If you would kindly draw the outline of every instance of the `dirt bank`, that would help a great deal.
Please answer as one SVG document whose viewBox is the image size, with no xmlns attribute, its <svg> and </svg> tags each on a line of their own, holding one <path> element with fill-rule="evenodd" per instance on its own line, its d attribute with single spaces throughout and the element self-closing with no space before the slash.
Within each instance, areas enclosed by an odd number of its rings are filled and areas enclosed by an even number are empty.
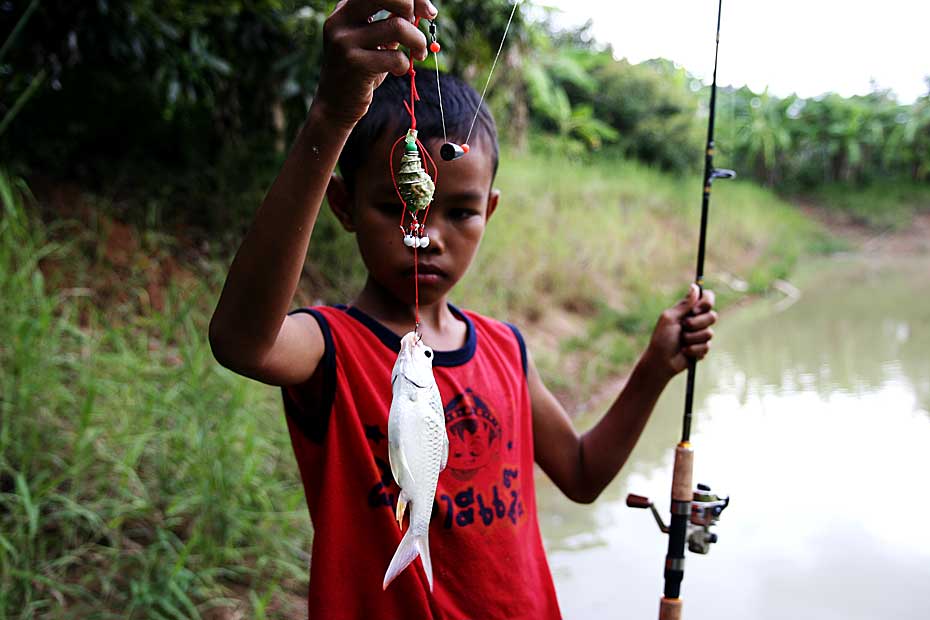
<svg viewBox="0 0 930 620">
<path fill-rule="evenodd" d="M 918 212 L 907 226 L 899 229 L 877 229 L 858 222 L 837 212 L 811 206 L 802 206 L 801 210 L 809 217 L 819 222 L 839 237 L 849 242 L 856 252 L 894 256 L 930 254 L 930 212 Z"/>
</svg>

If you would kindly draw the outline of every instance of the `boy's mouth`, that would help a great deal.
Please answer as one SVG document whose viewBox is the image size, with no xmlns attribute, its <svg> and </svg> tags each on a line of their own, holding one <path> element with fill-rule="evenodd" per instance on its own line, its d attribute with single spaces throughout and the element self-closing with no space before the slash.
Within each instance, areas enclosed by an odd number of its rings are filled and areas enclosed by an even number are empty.
<svg viewBox="0 0 930 620">
<path fill-rule="evenodd" d="M 426 263 L 417 263 L 417 272 L 419 276 L 423 276 L 427 275 L 432 276 L 446 277 L 447 275 L 445 271 L 435 265 Z M 414 276 L 414 268 L 411 267 L 404 271 L 407 276 Z"/>
<path fill-rule="evenodd" d="M 447 274 L 444 270 L 433 264 L 425 263 L 417 263 L 417 280 L 422 284 L 435 283 L 447 278 Z M 404 271 L 405 277 L 414 278 L 414 268 L 410 267 Z"/>
</svg>

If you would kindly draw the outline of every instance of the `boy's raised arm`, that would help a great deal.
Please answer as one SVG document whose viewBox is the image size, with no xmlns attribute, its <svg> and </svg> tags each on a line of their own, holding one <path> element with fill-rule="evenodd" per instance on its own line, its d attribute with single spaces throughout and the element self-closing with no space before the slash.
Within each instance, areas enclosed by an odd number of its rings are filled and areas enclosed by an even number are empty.
<svg viewBox="0 0 930 620">
<path fill-rule="evenodd" d="M 415 16 L 434 18 L 437 10 L 426 0 L 342 0 L 324 25 L 323 62 L 319 86 L 306 120 L 282 168 L 263 201 L 233 261 L 210 324 L 210 341 L 215 357 L 223 365 L 239 373 L 270 384 L 287 385 L 302 382 L 313 374 L 323 354 L 323 338 L 317 323 L 308 314 L 286 315 L 294 296 L 324 194 L 341 151 L 355 123 L 366 113 L 374 90 L 389 72 L 400 75 L 407 71 L 409 62 L 397 45 L 411 49 L 415 57 L 422 60 L 427 54 L 425 36 L 409 21 Z M 396 16 L 375 23 L 368 18 L 383 8 Z"/>
<path fill-rule="evenodd" d="M 567 413 L 544 385 L 534 365 L 529 366 L 528 381 L 533 411 L 533 430 L 536 461 L 553 481 L 569 498 L 582 503 L 593 502 L 620 470 L 632 451 L 661 393 L 671 378 L 687 367 L 689 357 L 701 359 L 707 354 L 713 333 L 711 327 L 716 322 L 717 314 L 713 311 L 714 295 L 708 289 L 699 300 L 696 286 L 676 305 L 663 312 L 657 323 L 649 345 L 632 371 L 626 384 L 608 411 L 592 429 L 579 437 Z"/>
</svg>

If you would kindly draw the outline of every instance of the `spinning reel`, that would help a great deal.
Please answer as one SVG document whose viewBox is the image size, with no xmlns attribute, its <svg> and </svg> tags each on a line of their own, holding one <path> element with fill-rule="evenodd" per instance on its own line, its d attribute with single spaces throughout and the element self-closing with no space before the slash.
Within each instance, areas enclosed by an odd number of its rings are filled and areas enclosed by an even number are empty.
<svg viewBox="0 0 930 620">
<path fill-rule="evenodd" d="M 698 484 L 693 494 L 687 538 L 688 547 L 691 552 L 702 554 L 707 554 L 710 549 L 710 545 L 717 542 L 718 538 L 717 534 L 709 529 L 718 522 L 721 513 L 729 505 L 729 496 L 721 497 L 713 493 L 708 485 Z M 650 509 L 659 529 L 665 534 L 669 534 L 669 527 L 665 524 L 652 501 L 646 497 L 633 494 L 629 494 L 626 499 L 626 505 L 633 508 Z"/>
</svg>

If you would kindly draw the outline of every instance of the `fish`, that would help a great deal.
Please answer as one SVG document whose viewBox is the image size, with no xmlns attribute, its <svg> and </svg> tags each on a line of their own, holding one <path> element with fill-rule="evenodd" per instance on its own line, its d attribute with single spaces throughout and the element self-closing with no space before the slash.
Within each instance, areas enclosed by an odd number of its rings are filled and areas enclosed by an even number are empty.
<svg viewBox="0 0 930 620">
<path fill-rule="evenodd" d="M 448 459 L 449 441 L 445 426 L 444 410 L 440 393 L 433 374 L 434 353 L 430 347 L 426 346 L 417 332 L 409 332 L 401 340 L 401 349 L 392 372 L 392 401 L 389 414 L 388 429 L 389 464 L 395 480 L 400 488 L 395 513 L 398 526 L 403 529 L 404 514 L 409 506 L 410 512 L 409 525 L 388 566 L 383 583 L 383 590 L 419 556 L 432 592 L 433 576 L 428 537 L 439 474 L 446 466 Z"/>
</svg>

